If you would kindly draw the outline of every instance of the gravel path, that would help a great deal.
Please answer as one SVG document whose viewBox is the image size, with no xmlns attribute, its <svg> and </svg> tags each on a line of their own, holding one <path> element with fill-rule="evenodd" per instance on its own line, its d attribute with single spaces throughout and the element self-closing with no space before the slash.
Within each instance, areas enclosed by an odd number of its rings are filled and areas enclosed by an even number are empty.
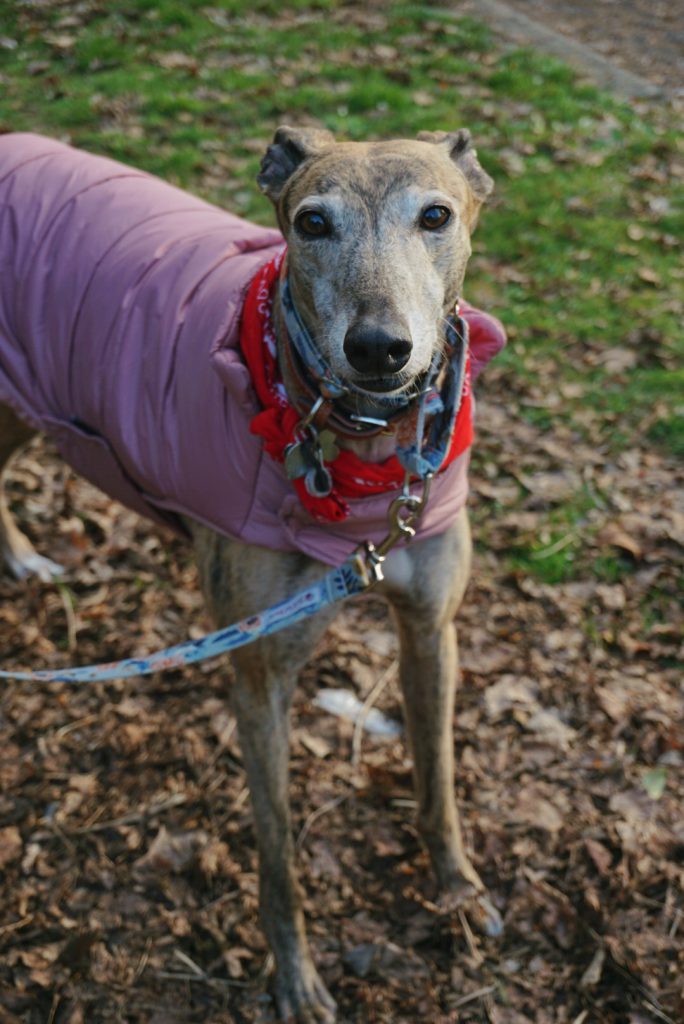
<svg viewBox="0 0 684 1024">
<path fill-rule="evenodd" d="M 648 95 L 648 83 L 665 98 L 684 101 L 684 11 L 680 0 L 508 0 L 504 3 L 493 0 L 466 0 L 460 9 L 485 20 L 518 43 L 528 41 L 532 45 L 548 48 L 574 64 L 583 61 L 577 45 L 586 48 L 586 70 L 602 84 L 631 95 Z M 647 86 L 640 91 L 636 82 L 630 82 L 630 76 L 636 76 Z M 611 66 L 625 75 L 611 76 Z M 607 63 L 602 74 L 600 57 Z M 562 53 L 564 40 L 567 44 L 567 54 Z M 556 34 L 555 41 L 548 33 Z"/>
</svg>

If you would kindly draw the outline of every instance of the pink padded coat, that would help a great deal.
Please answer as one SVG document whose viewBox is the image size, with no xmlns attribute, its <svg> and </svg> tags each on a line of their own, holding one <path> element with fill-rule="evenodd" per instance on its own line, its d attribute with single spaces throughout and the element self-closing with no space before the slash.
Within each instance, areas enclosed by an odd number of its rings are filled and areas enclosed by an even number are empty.
<svg viewBox="0 0 684 1024">
<path fill-rule="evenodd" d="M 233 538 L 279 550 L 298 550 L 329 564 L 338 564 L 360 541 L 385 536 L 388 494 L 352 501 L 349 519 L 337 524 L 319 524 L 300 505 L 282 467 L 263 452 L 261 440 L 250 433 L 249 422 L 259 409 L 239 347 L 240 314 L 246 289 L 256 270 L 284 243 L 279 232 L 251 224 L 140 171 L 34 134 L 0 135 L 0 398 L 28 423 L 52 436 L 64 458 L 82 475 L 134 510 L 182 530 L 180 516 L 190 516 Z M 433 483 L 433 494 L 420 528 L 420 537 L 443 532 L 467 499 L 467 452 Z M 501 347 L 506 339 L 498 321 L 467 307 L 475 374 Z"/>
</svg>

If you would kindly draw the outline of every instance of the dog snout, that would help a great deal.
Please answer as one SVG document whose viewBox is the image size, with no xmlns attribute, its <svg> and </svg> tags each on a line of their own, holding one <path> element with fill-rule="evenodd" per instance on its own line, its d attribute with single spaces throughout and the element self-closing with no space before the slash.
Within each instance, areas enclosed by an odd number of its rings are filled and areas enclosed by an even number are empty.
<svg viewBox="0 0 684 1024">
<path fill-rule="evenodd" d="M 353 368 L 364 375 L 381 377 L 399 372 L 408 363 L 412 349 L 412 342 L 397 331 L 393 331 L 374 323 L 361 322 L 351 326 L 346 334 L 343 347 L 347 359 Z"/>
</svg>

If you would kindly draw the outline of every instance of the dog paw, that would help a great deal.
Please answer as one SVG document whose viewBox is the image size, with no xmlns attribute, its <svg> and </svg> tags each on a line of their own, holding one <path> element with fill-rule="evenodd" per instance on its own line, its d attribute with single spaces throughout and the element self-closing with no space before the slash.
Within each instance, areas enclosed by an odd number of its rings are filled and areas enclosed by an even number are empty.
<svg viewBox="0 0 684 1024">
<path fill-rule="evenodd" d="M 437 903 L 443 912 L 453 912 L 459 910 L 465 914 L 470 925 L 479 932 L 490 937 L 498 937 L 503 933 L 504 927 L 503 920 L 499 912 L 485 893 L 477 890 L 474 886 L 469 885 L 442 895 Z"/>
<path fill-rule="evenodd" d="M 4 560 L 7 567 L 16 580 L 21 580 L 31 576 L 37 576 L 42 582 L 50 582 L 55 578 L 63 575 L 64 571 L 62 566 L 46 557 L 40 555 L 32 549 L 18 554 L 8 550 L 4 552 Z"/>
<path fill-rule="evenodd" d="M 335 1024 L 337 1006 L 311 963 L 295 976 L 291 975 L 286 978 L 278 977 L 276 983 L 276 1000 L 281 1020 L 290 1024 Z"/>
<path fill-rule="evenodd" d="M 499 912 L 488 897 L 482 893 L 478 893 L 469 901 L 468 914 L 474 925 L 480 932 L 490 937 L 498 937 L 502 935 L 504 928 L 503 920 Z"/>
</svg>

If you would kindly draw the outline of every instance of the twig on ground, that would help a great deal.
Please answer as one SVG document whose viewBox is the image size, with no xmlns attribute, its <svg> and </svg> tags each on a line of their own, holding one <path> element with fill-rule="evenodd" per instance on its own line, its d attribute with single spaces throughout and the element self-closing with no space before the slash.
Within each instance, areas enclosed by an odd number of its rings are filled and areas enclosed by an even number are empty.
<svg viewBox="0 0 684 1024">
<path fill-rule="evenodd" d="M 186 794 L 179 793 L 171 795 L 168 799 L 122 816 L 118 818 L 100 822 L 72 830 L 70 834 L 82 835 L 130 824 L 138 823 L 147 818 L 155 817 L 169 809 L 185 804 L 188 799 Z"/>
<path fill-rule="evenodd" d="M 647 1008 L 648 1012 L 667 1024 L 675 1024 L 674 1019 L 660 1009 L 652 1002 L 650 998 L 644 998 L 641 1003 Z"/>
<path fill-rule="evenodd" d="M 28 915 L 17 920 L 2 926 L 0 926 L 0 936 L 2 936 L 13 932 L 19 930 L 29 924 L 34 920 L 34 915 Z"/>
<path fill-rule="evenodd" d="M 258 981 L 260 982 L 272 975 L 275 969 L 275 959 L 273 953 L 269 951 L 265 956 L 264 960 L 258 975 Z"/>
<path fill-rule="evenodd" d="M 458 909 L 457 913 L 464 933 L 469 952 L 475 963 L 479 968 L 484 962 L 484 958 L 477 948 L 475 938 L 466 916 L 462 909 Z"/>
<path fill-rule="evenodd" d="M 611 967 L 631 985 L 637 991 L 641 998 L 642 1004 L 648 1008 L 649 1012 L 667 1024 L 675 1024 L 675 1021 L 660 1008 L 658 1004 L 657 997 L 652 994 L 644 983 L 643 983 L 613 957 L 611 959 Z"/>
<path fill-rule="evenodd" d="M 681 908 L 677 908 L 674 914 L 672 924 L 668 932 L 668 938 L 673 939 L 676 935 L 683 916 L 683 912 Z"/>
<path fill-rule="evenodd" d="M 178 949 L 174 949 L 174 957 L 195 973 L 195 975 L 204 979 L 208 978 L 207 972 L 192 960 L 189 956 Z"/>
<path fill-rule="evenodd" d="M 481 988 L 473 992 L 463 996 L 451 1005 L 455 1009 L 465 1006 L 468 1003 L 488 995 L 496 990 L 496 985 L 492 984 Z"/>
<path fill-rule="evenodd" d="M 46 1024 L 54 1024 L 57 1012 L 61 999 L 60 993 L 55 993 L 53 997 L 48 1019 Z"/>
<path fill-rule="evenodd" d="M 573 542 L 577 538 L 578 530 L 571 530 L 571 531 L 549 546 L 532 553 L 530 556 L 531 559 L 537 561 L 550 557 L 562 550 Z"/>
<path fill-rule="evenodd" d="M 56 739 L 61 739 L 80 727 L 90 724 L 99 720 L 99 716 L 95 714 L 90 714 L 71 722 L 63 726 L 54 733 Z"/>
<path fill-rule="evenodd" d="M 76 648 L 77 644 L 77 618 L 74 609 L 74 598 L 72 593 L 68 586 L 62 582 L 56 580 L 56 586 L 61 599 L 65 614 L 67 628 L 68 646 L 69 652 L 73 652 Z"/>
<path fill-rule="evenodd" d="M 382 674 L 365 699 L 361 709 L 356 719 L 353 733 L 351 762 L 354 767 L 359 765 L 361 754 L 361 747 L 364 727 L 368 714 L 396 671 L 398 664 L 397 659 L 394 659 Z"/>
<path fill-rule="evenodd" d="M 133 983 L 137 982 L 144 972 L 149 960 L 150 953 L 153 943 L 152 939 L 148 939 L 145 948 L 139 958 L 134 972 L 132 981 Z"/>
<path fill-rule="evenodd" d="M 153 976 L 163 979 L 201 983 L 217 988 L 229 986 L 239 988 L 251 988 L 253 983 L 247 982 L 241 982 L 233 979 L 221 978 L 217 978 L 206 975 L 198 975 L 193 972 L 155 971 Z"/>
<path fill-rule="evenodd" d="M 298 851 L 302 848 L 304 842 L 311 828 L 316 821 L 327 813 L 334 809 L 346 800 L 353 794 L 354 790 L 350 788 L 347 792 L 329 801 L 322 805 L 310 814 L 305 821 L 300 832 L 296 839 L 295 846 Z"/>
<path fill-rule="evenodd" d="M 52 833 L 60 839 L 69 852 L 71 856 L 76 856 L 76 847 L 70 838 L 70 834 L 63 830 L 57 822 L 52 818 L 45 823 Z"/>
<path fill-rule="evenodd" d="M 204 789 L 209 778 L 214 770 L 219 759 L 227 748 L 237 726 L 236 719 L 231 719 L 227 727 L 224 731 L 210 760 L 199 779 L 199 786 Z"/>
</svg>

